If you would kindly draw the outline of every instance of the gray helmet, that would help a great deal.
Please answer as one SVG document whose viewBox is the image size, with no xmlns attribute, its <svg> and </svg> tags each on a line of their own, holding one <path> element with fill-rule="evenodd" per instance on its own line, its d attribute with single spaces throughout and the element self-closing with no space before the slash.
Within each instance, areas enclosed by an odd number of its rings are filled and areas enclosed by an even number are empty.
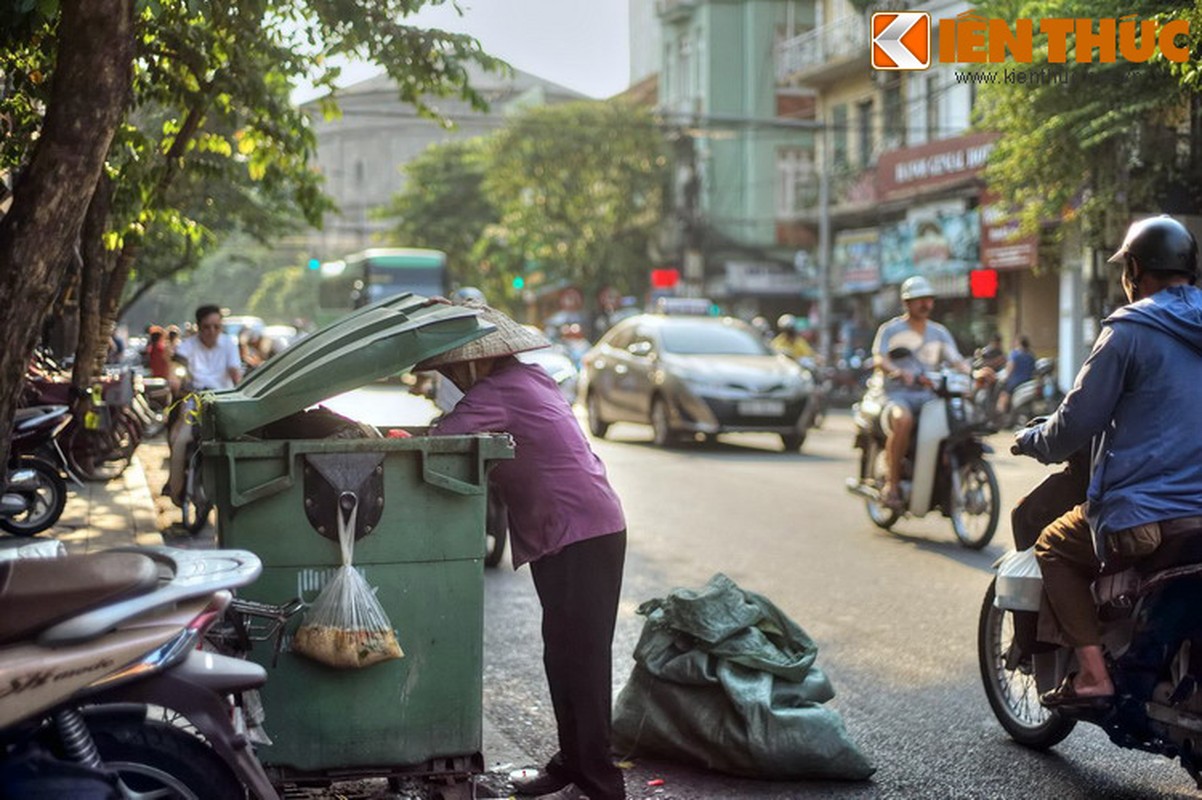
<svg viewBox="0 0 1202 800">
<path fill-rule="evenodd" d="M 1120 249 L 1107 261 L 1112 262 L 1124 262 L 1127 256 L 1133 257 L 1142 269 L 1150 271 L 1184 273 L 1194 280 L 1198 274 L 1198 248 L 1195 238 L 1183 224 L 1166 214 L 1131 223 Z"/>
<path fill-rule="evenodd" d="M 451 300 L 456 305 L 463 305 L 469 303 L 473 303 L 486 304 L 486 299 L 484 294 L 480 289 L 470 286 L 466 286 L 458 289 L 452 294 Z"/>
<path fill-rule="evenodd" d="M 901 300 L 906 301 L 919 298 L 934 297 L 935 292 L 929 281 L 924 277 L 920 275 L 916 275 L 905 280 L 901 286 Z"/>
</svg>

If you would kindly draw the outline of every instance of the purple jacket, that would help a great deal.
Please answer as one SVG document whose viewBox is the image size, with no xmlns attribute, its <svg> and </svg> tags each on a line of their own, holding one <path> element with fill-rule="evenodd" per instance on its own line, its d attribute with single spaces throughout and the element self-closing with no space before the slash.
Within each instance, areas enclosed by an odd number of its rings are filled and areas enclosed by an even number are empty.
<svg viewBox="0 0 1202 800">
<path fill-rule="evenodd" d="M 604 464 L 593 453 L 573 413 L 554 381 L 538 366 L 507 359 L 471 388 L 453 410 L 443 417 L 430 432 L 435 435 L 455 435 L 485 432 L 509 432 L 515 441 L 515 459 L 498 462 L 491 474 L 492 483 L 508 507 L 514 568 L 556 552 L 573 543 L 625 530 L 625 521 L 619 499 L 607 480 Z"/>
</svg>

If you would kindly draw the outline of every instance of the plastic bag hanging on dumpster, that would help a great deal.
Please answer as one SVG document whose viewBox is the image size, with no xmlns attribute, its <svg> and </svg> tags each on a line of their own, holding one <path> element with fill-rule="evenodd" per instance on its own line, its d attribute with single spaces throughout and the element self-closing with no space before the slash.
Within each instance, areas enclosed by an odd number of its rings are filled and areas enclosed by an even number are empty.
<svg viewBox="0 0 1202 800">
<path fill-rule="evenodd" d="M 344 492 L 340 498 L 337 519 L 342 565 L 307 610 L 304 619 L 293 638 L 291 650 L 335 668 L 360 668 L 404 655 L 391 624 L 371 587 L 352 564 L 355 526 L 359 500 L 353 492 Z"/>
<path fill-rule="evenodd" d="M 818 649 L 809 635 L 765 597 L 742 589 L 724 575 L 716 574 L 701 591 L 678 589 L 642 604 L 637 611 L 647 618 L 634 654 L 636 663 L 615 704 L 613 726 L 615 750 L 624 754 L 665 757 L 732 774 L 763 779 L 867 779 L 875 770 L 850 739 L 837 712 L 822 705 L 835 696 L 829 680 L 814 664 Z"/>
</svg>

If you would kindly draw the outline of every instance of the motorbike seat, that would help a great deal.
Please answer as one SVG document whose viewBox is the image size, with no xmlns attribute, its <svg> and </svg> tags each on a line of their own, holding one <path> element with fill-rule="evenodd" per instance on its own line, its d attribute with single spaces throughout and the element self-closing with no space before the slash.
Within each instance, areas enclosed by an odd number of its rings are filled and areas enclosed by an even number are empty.
<svg viewBox="0 0 1202 800">
<path fill-rule="evenodd" d="M 0 645 L 28 638 L 40 631 L 80 613 L 154 590 L 159 582 L 159 571 L 155 561 L 140 553 L 115 552 L 47 559 L 20 559 L 0 562 Z"/>
<path fill-rule="evenodd" d="M 1136 567 L 1137 571 L 1143 576 L 1148 576 L 1161 571 L 1193 564 L 1202 564 L 1202 519 L 1197 526 L 1175 530 L 1162 528 L 1162 543 L 1150 556 L 1140 560 Z"/>
<path fill-rule="evenodd" d="M 22 431 L 28 428 L 32 429 L 37 427 L 47 420 L 56 420 L 70 411 L 66 405 L 39 405 L 15 409 L 14 420 L 14 430 Z"/>
</svg>

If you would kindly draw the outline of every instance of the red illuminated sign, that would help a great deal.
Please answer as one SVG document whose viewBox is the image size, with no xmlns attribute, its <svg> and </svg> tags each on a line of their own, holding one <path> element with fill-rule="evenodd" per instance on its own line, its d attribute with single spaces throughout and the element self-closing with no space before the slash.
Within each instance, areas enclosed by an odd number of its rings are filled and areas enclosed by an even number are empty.
<svg viewBox="0 0 1202 800">
<path fill-rule="evenodd" d="M 675 287 L 679 281 L 680 277 L 680 273 L 678 269 L 653 269 L 651 272 L 651 287 L 654 289 L 667 289 Z"/>
<path fill-rule="evenodd" d="M 996 269 L 977 269 L 970 272 L 970 295 L 974 298 L 996 298 L 998 291 L 998 274 Z"/>
</svg>

